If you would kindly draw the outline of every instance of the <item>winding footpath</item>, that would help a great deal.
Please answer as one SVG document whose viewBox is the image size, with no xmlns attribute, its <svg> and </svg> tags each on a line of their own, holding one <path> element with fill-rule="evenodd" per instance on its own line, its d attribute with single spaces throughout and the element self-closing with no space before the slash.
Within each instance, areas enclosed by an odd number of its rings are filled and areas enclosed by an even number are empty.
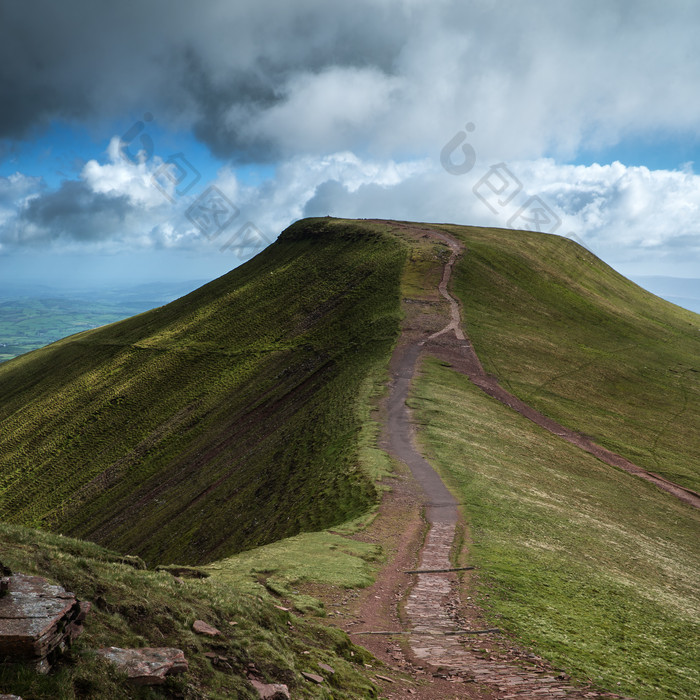
<svg viewBox="0 0 700 700">
<path fill-rule="evenodd" d="M 433 232 L 434 236 L 446 243 L 451 249 L 450 261 L 445 265 L 443 277 L 439 287 L 440 294 L 450 303 L 451 322 L 443 329 L 429 337 L 426 342 L 432 345 L 434 354 L 441 354 L 440 350 L 450 345 L 449 341 L 440 348 L 436 346 L 441 336 L 454 332 L 453 348 L 452 352 L 456 351 L 461 360 L 455 368 L 467 375 L 473 383 L 486 393 L 555 435 L 593 455 L 603 462 L 649 482 L 695 508 L 700 508 L 700 494 L 640 467 L 618 454 L 606 449 L 574 431 L 563 426 L 539 412 L 503 388 L 494 377 L 486 373 L 473 347 L 460 324 L 460 310 L 458 301 L 450 294 L 447 288 L 454 264 L 463 247 L 455 240 L 448 236 L 438 232 Z"/>
<path fill-rule="evenodd" d="M 456 611 L 460 608 L 458 581 L 450 560 L 459 518 L 457 502 L 435 471 L 415 447 L 410 411 L 406 403 L 421 352 L 427 351 L 440 357 L 448 357 L 456 369 L 469 376 L 472 382 L 487 393 L 553 433 L 593 454 L 601 460 L 651 482 L 693 506 L 700 507 L 700 495 L 644 470 L 549 419 L 504 390 L 495 379 L 486 374 L 462 327 L 459 303 L 447 290 L 452 271 L 463 246 L 451 237 L 433 229 L 422 229 L 423 233 L 440 240 L 450 247 L 451 257 L 444 267 L 439 292 L 450 304 L 450 318 L 447 326 L 423 339 L 400 343 L 393 359 L 393 379 L 387 403 L 387 447 L 392 454 L 406 464 L 425 492 L 425 515 L 429 529 L 421 552 L 415 580 L 404 606 L 410 649 L 416 660 L 447 672 L 451 676 L 476 681 L 492 689 L 501 699 L 529 697 L 616 698 L 620 696 L 586 687 L 573 687 L 562 675 L 555 677 L 552 673 L 486 658 L 474 647 L 477 630 L 466 630 Z"/>
</svg>

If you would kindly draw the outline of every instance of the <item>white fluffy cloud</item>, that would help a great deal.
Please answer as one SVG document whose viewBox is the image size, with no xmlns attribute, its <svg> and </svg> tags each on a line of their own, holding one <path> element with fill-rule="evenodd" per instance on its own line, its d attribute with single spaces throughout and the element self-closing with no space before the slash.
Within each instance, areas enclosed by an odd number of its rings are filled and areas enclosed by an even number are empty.
<svg viewBox="0 0 700 700">
<path fill-rule="evenodd" d="M 319 158 L 300 156 L 279 164 L 274 177 L 255 187 L 241 183 L 233 169 L 224 168 L 214 183 L 238 212 L 225 233 L 230 236 L 245 222 L 251 222 L 270 240 L 294 220 L 306 216 L 381 217 L 524 228 L 576 235 L 611 264 L 623 266 L 640 263 L 640 274 L 670 274 L 681 267 L 689 277 L 700 267 L 700 177 L 691 171 L 651 171 L 644 167 L 627 167 L 621 164 L 581 166 L 561 165 L 550 159 L 511 162 L 502 171 L 517 184 L 517 195 L 501 207 L 492 196 L 492 209 L 477 194 L 493 194 L 480 184 L 491 173 L 488 162 L 479 160 L 468 174 L 457 176 L 447 173 L 434 158 L 399 162 L 360 158 L 348 151 Z M 130 163 L 119 156 L 117 139 L 111 142 L 107 164 L 90 161 L 85 166 L 80 180 L 65 183 L 59 191 L 48 191 L 38 179 L 18 175 L 0 180 L 0 241 L 6 245 L 91 245 L 104 249 L 169 247 L 173 248 L 204 249 L 225 241 L 225 236 L 210 241 L 186 215 L 186 210 L 205 187 L 179 198 L 174 180 L 162 177 L 163 162 L 156 158 L 148 162 Z M 552 222 L 540 224 L 516 217 L 519 209 L 535 196 L 552 212 Z M 166 187 L 165 194 L 155 183 Z"/>
<path fill-rule="evenodd" d="M 493 197 L 491 210 L 474 191 L 491 193 L 480 185 L 489 174 L 491 164 L 480 159 L 469 173 L 459 176 L 448 174 L 434 158 L 399 162 L 360 158 L 346 151 L 319 158 L 304 155 L 279 164 L 275 176 L 254 187 L 241 182 L 233 169 L 223 168 L 213 183 L 236 209 L 236 215 L 223 233 L 207 239 L 185 212 L 206 186 L 178 198 L 173 181 L 162 177 L 163 161 L 131 163 L 121 158 L 114 139 L 107 163 L 87 162 L 80 180 L 69 182 L 56 191 L 48 191 L 39 180 L 18 175 L 0 180 L 0 242 L 6 246 L 46 245 L 84 247 L 106 250 L 165 248 L 205 250 L 219 246 L 249 221 L 270 241 L 286 226 L 303 216 L 381 217 L 548 230 L 564 235 L 574 234 L 609 263 L 642 274 L 679 274 L 693 277 L 700 268 L 700 177 L 689 171 L 651 171 L 644 167 L 627 167 L 621 164 L 583 166 L 561 165 L 550 159 L 511 162 L 503 172 L 518 185 L 517 195 L 501 207 Z M 516 217 L 520 208 L 535 196 L 552 212 L 552 223 L 538 224 Z M 168 197 L 154 184 L 154 174 L 158 182 L 167 186 Z"/>
</svg>

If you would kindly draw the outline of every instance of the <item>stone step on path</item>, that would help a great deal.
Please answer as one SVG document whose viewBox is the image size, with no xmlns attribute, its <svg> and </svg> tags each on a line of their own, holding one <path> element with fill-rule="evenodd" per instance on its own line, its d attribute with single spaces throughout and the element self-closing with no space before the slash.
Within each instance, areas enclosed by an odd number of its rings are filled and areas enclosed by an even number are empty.
<svg viewBox="0 0 700 700">
<path fill-rule="evenodd" d="M 456 614 L 459 603 L 456 573 L 447 572 L 413 574 L 415 581 L 404 608 L 410 630 L 408 637 L 410 647 L 415 657 L 430 666 L 443 669 L 453 676 L 457 676 L 496 688 L 499 692 L 499 698 L 554 697 L 579 698 L 619 698 L 620 696 L 587 688 L 577 688 L 543 671 L 533 671 L 511 664 L 485 659 L 466 646 L 467 639 L 458 632 L 466 627 Z M 431 524 L 421 555 L 419 569 L 451 569 L 450 554 L 456 531 L 454 522 L 438 522 Z"/>
</svg>

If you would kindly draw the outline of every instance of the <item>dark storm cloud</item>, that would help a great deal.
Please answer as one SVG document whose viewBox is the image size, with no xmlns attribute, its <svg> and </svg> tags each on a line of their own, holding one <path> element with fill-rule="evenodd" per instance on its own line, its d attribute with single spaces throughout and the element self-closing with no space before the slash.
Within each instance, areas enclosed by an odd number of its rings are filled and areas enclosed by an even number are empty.
<svg viewBox="0 0 700 700">
<path fill-rule="evenodd" d="M 613 144 L 622 135 L 662 129 L 698 132 L 700 121 L 700 55 L 694 30 L 700 22 L 700 3 L 678 0 L 669 6 L 650 0 L 541 1 L 508 4 L 487 0 L 424 2 L 412 0 L 358 0 L 353 3 L 332 3 L 321 0 L 209 0 L 198 3 L 176 3 L 164 0 L 116 3 L 81 0 L 0 2 L 0 137 L 23 138 L 55 118 L 103 128 L 151 111 L 166 126 L 190 129 L 218 156 L 240 162 L 351 150 L 379 156 L 434 153 L 468 120 L 476 123 L 481 157 L 492 151 L 502 158 L 530 158 L 552 153 L 571 157 L 582 143 L 595 147 Z"/>
<path fill-rule="evenodd" d="M 112 196 L 92 191 L 86 183 L 81 181 L 65 181 L 59 189 L 29 199 L 25 206 L 18 212 L 11 225 L 3 229 L 3 242 L 18 245 L 29 245 L 42 244 L 59 239 L 86 242 L 104 240 L 113 236 L 121 229 L 126 229 L 127 218 L 135 209 L 126 195 Z"/>
<path fill-rule="evenodd" d="M 261 156 L 276 140 L 263 133 L 251 142 L 248 125 L 257 115 L 284 99 L 284 85 L 291 75 L 301 72 L 319 72 L 326 66 L 371 67 L 390 72 L 403 41 L 405 22 L 395 11 L 397 2 L 375 3 L 368 0 L 348 5 L 312 2 L 211 2 L 185 4 L 154 0 L 138 3 L 94 3 L 81 0 L 41 0 L 29 3 L 3 3 L 0 8 L 0 138 L 22 138 L 56 118 L 92 123 L 148 108 L 162 121 L 194 127 L 198 136 L 219 155 Z"/>
</svg>

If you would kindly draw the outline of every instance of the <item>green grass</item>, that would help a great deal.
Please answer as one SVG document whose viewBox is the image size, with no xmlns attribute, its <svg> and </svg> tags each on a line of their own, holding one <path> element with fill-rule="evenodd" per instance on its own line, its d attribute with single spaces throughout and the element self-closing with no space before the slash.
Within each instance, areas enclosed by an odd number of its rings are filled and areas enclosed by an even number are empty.
<svg viewBox="0 0 700 700">
<path fill-rule="evenodd" d="M 700 634 L 700 593 L 696 582 L 700 564 L 700 514 L 649 484 L 612 468 L 550 434 L 482 393 L 465 378 L 433 359 L 426 360 L 412 400 L 421 427 L 419 435 L 426 452 L 460 500 L 471 534 L 470 560 L 476 565 L 481 583 L 479 602 L 489 610 L 492 621 L 576 677 L 639 698 L 687 698 L 700 696 L 699 644 Z"/>
<path fill-rule="evenodd" d="M 361 542 L 344 537 L 336 532 L 325 531 L 313 533 L 306 533 L 260 547 L 208 565 L 203 568 L 217 580 L 237 587 L 242 578 L 262 583 L 265 587 L 288 600 L 299 613 L 325 614 L 323 602 L 306 592 L 308 583 L 314 591 L 320 586 L 343 589 L 364 588 L 374 581 L 374 570 L 382 557 L 382 551 L 379 545 Z"/>
<path fill-rule="evenodd" d="M 496 375 L 507 389 L 545 414 L 580 432 L 645 468 L 698 491 L 700 485 L 700 316 L 648 294 L 572 241 L 555 236 L 527 232 L 446 226 L 447 230 L 465 241 L 468 251 L 456 267 L 452 288 L 463 303 L 463 314 L 469 334 L 486 370 Z"/>
<path fill-rule="evenodd" d="M 238 269 L 172 304 L 108 327 L 80 334 L 0 366 L 0 509 L 3 519 L 89 538 L 156 563 L 207 563 L 211 578 L 176 584 L 169 574 L 134 570 L 98 546 L 8 525 L 0 525 L 1 559 L 17 569 L 47 575 L 98 605 L 73 661 L 45 679 L 2 670 L 0 687 L 32 697 L 124 697 L 123 680 L 85 651 L 100 645 L 173 645 L 184 649 L 195 665 L 188 679 L 170 681 L 169 691 L 191 697 L 245 697 L 244 665 L 253 659 L 271 680 L 289 681 L 295 698 L 312 696 L 298 674 L 322 661 L 339 670 L 326 697 L 373 697 L 374 690 L 362 674 L 363 657 L 340 632 L 318 626 L 323 605 L 313 595 L 315 588 L 366 586 L 383 555 L 377 547 L 341 537 L 374 511 L 379 479 L 392 469 L 388 456 L 376 447 L 378 427 L 371 413 L 384 389 L 387 362 L 398 332 L 401 296 L 433 302 L 447 249 L 388 225 L 317 218 L 296 223 L 269 250 Z M 549 434 L 476 390 L 465 378 L 429 359 L 413 400 L 424 427 L 420 434 L 427 453 L 464 504 L 481 586 L 479 599 L 495 623 L 577 677 L 642 699 L 698 696 L 698 513 L 650 485 L 609 467 Z M 468 330 L 487 370 L 497 375 L 506 387 L 545 413 L 652 470 L 697 489 L 700 451 L 700 318 L 647 294 L 570 241 L 540 234 L 462 227 L 443 227 L 466 241 L 469 252 L 456 268 L 453 287 L 463 303 Z M 202 656 L 208 644 L 190 633 L 195 616 L 226 630 L 225 650 L 235 661 L 234 673 L 220 673 Z M 420 329 L 423 312 L 439 308 L 423 304 L 412 322 Z M 275 602 L 294 606 L 293 616 L 274 607 Z"/>
<path fill-rule="evenodd" d="M 248 664 L 253 663 L 268 682 L 287 683 L 294 698 L 377 698 L 377 690 L 365 671 L 364 664 L 373 660 L 364 650 L 351 644 L 346 635 L 315 620 L 275 608 L 279 599 L 268 588 L 244 573 L 229 572 L 227 580 L 185 578 L 179 584 L 170 573 L 139 570 L 120 562 L 121 556 L 93 544 L 0 523 L 0 550 L 3 562 L 15 571 L 46 576 L 94 605 L 85 623 L 85 629 L 66 657 L 45 677 L 30 670 L 0 664 L 0 691 L 38 700 L 85 698 L 105 700 L 170 697 L 253 700 L 259 696 L 245 680 Z M 93 654 L 94 650 L 107 646 L 133 647 L 168 646 L 184 650 L 190 669 L 184 676 L 171 677 L 162 689 L 131 688 L 121 674 Z M 192 624 L 199 618 L 221 630 L 223 636 L 210 639 L 193 633 Z M 204 654 L 211 651 L 228 658 L 230 669 L 213 666 Z M 305 680 L 300 672 L 318 673 L 326 679 L 322 687 Z M 330 675 L 317 664 L 329 664 L 336 672 Z"/>
<path fill-rule="evenodd" d="M 201 563 L 305 531 L 318 530 L 359 516 L 377 501 L 372 477 L 386 466 L 367 443 L 368 404 L 383 379 L 399 324 L 399 284 L 407 247 L 377 225 L 327 220 L 301 221 L 283 233 L 278 242 L 240 268 L 173 303 L 113 325 L 71 337 L 0 366 L 0 507 L 4 520 L 86 538 L 155 562 Z"/>
</svg>

